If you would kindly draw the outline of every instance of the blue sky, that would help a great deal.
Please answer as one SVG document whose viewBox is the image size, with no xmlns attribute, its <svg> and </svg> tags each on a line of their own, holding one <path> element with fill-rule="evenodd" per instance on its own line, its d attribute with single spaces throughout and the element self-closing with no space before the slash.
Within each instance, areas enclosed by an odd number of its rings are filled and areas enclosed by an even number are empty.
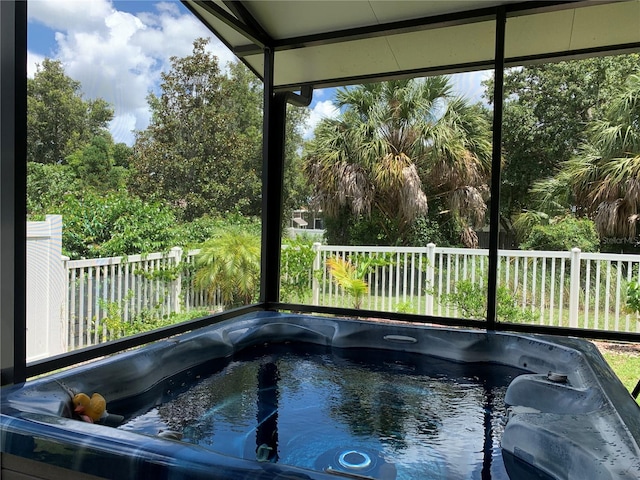
<svg viewBox="0 0 640 480">
<path fill-rule="evenodd" d="M 30 0 L 28 6 L 28 75 L 32 77 L 38 64 L 46 57 L 60 60 L 69 76 L 81 82 L 85 98 L 102 97 L 115 107 L 115 116 L 109 127 L 116 141 L 131 145 L 134 140 L 133 131 L 144 129 L 148 124 L 150 116 L 146 99 L 147 93 L 157 89 L 161 71 L 168 69 L 170 56 L 187 56 L 192 50 L 193 39 L 200 37 L 212 37 L 209 48 L 220 60 L 221 65 L 234 60 L 233 54 L 220 42 L 177 0 L 162 1 L 152 0 L 122 1 L 102 0 Z M 333 90 L 315 91 L 306 136 L 310 136 L 313 128 L 321 118 L 337 114 L 331 103 Z M 456 75 L 454 82 L 457 92 L 480 101 L 480 79 L 487 77 L 486 73 Z"/>
</svg>

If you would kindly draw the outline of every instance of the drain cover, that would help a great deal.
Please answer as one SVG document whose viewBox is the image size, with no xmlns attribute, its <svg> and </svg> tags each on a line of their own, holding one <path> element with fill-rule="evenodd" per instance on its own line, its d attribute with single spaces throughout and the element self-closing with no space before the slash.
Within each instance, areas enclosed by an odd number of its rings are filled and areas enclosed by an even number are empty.
<svg viewBox="0 0 640 480">
<path fill-rule="evenodd" d="M 397 475 L 396 468 L 394 464 L 388 462 L 377 452 L 369 449 L 361 448 L 347 448 L 341 447 L 332 449 L 319 456 L 315 463 L 315 469 L 336 475 L 347 476 L 353 478 L 363 478 L 385 480 L 395 480 Z"/>
<path fill-rule="evenodd" d="M 353 450 L 349 450 L 344 452 L 339 456 L 338 461 L 340 465 L 347 469 L 353 469 L 358 470 L 368 468 L 372 463 L 370 456 L 366 453 Z"/>
</svg>

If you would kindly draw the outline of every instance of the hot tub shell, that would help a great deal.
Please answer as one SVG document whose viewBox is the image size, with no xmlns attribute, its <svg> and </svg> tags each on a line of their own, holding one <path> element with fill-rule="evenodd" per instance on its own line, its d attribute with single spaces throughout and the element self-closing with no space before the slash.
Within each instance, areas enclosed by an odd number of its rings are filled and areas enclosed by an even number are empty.
<svg viewBox="0 0 640 480">
<path fill-rule="evenodd" d="M 196 376 L 202 363 L 228 358 L 236 352 L 256 344 L 286 342 L 304 342 L 336 348 L 370 348 L 405 351 L 429 355 L 459 362 L 488 362 L 520 368 L 532 372 L 516 378 L 508 387 L 505 399 L 510 413 L 501 442 L 507 470 L 512 478 L 601 479 L 640 479 L 640 409 L 610 369 L 592 343 L 577 339 L 466 330 L 381 321 L 367 321 L 270 312 L 261 312 L 240 317 L 26 383 L 2 389 L 0 435 L 2 452 L 33 460 L 44 450 L 54 453 L 57 465 L 70 470 L 113 479 L 131 478 L 310 479 L 336 479 L 334 475 L 287 466 L 224 456 L 198 446 L 79 421 L 72 419 L 69 391 L 100 392 L 112 403 L 133 398 L 178 375 L 184 382 Z"/>
</svg>

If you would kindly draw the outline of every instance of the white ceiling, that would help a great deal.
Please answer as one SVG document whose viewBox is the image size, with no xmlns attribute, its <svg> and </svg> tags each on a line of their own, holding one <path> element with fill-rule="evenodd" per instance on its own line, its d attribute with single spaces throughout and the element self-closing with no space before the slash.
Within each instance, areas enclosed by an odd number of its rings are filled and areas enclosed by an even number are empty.
<svg viewBox="0 0 640 480">
<path fill-rule="evenodd" d="M 508 12 L 505 37 L 505 56 L 509 65 L 549 58 L 559 58 L 574 54 L 587 55 L 611 48 L 617 51 L 640 50 L 640 0 L 605 2 L 534 2 L 465 0 L 411 1 L 364 0 L 244 1 L 239 4 L 258 25 L 256 35 L 240 32 L 248 21 L 229 2 L 193 0 L 184 0 L 186 4 L 233 50 L 258 74 L 262 75 L 264 58 L 261 49 L 264 43 L 275 47 L 275 86 L 280 87 L 295 87 L 303 84 L 321 86 L 355 83 L 368 79 L 491 68 L 495 53 L 494 43 L 496 23 L 492 8 L 504 5 Z M 221 9 L 229 18 L 225 21 L 211 7 Z"/>
</svg>

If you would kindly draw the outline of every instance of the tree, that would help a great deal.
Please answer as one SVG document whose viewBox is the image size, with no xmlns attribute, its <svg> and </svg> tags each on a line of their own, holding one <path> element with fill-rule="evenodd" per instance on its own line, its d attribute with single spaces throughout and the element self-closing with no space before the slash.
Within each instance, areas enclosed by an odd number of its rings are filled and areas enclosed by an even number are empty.
<svg viewBox="0 0 640 480">
<path fill-rule="evenodd" d="M 81 189 L 80 183 L 69 165 L 51 164 L 46 164 L 34 162 L 27 162 L 27 212 L 30 217 L 59 213 L 67 195 L 77 192 Z"/>
<path fill-rule="evenodd" d="M 228 76 L 222 73 L 216 57 L 206 51 L 207 39 L 196 39 L 191 54 L 182 58 L 172 57 L 170 71 L 162 74 L 161 94 L 149 94 L 148 100 L 152 113 L 152 122 L 146 130 L 138 132 L 130 162 L 131 169 L 130 188 L 144 198 L 156 198 L 166 201 L 176 208 L 182 220 L 189 221 L 204 215 L 223 215 L 229 212 L 238 212 L 249 217 L 261 214 L 262 136 L 262 84 L 242 63 L 230 63 Z M 295 108 L 287 126 L 289 134 L 285 157 L 294 163 L 302 140 L 299 126 L 307 114 Z M 295 180 L 286 175 L 285 190 L 292 191 Z M 295 174 L 300 175 L 300 170 L 294 170 Z"/>
<path fill-rule="evenodd" d="M 132 148 L 124 143 L 120 142 L 113 145 L 112 152 L 113 161 L 113 165 L 121 167 L 128 169 L 131 156 L 133 152 Z"/>
<path fill-rule="evenodd" d="M 304 165 L 302 155 L 302 146 L 304 142 L 302 128 L 305 124 L 309 116 L 309 109 L 287 105 L 287 118 L 285 138 L 285 163 L 283 185 L 283 227 L 287 227 L 293 211 L 300 208 L 311 209 L 310 201 L 313 194 L 304 174 Z"/>
<path fill-rule="evenodd" d="M 126 168 L 115 165 L 114 154 L 114 146 L 110 135 L 97 135 L 92 138 L 90 142 L 82 148 L 67 157 L 66 161 L 80 181 L 83 188 L 87 188 L 102 192 L 113 190 L 117 190 L 120 186 L 124 186 L 124 179 L 126 172 Z M 118 154 L 122 154 L 122 147 L 118 147 Z"/>
<path fill-rule="evenodd" d="M 96 135 L 107 133 L 108 122 L 113 118 L 113 110 L 104 99 L 83 100 L 80 83 L 67 76 L 60 61 L 44 59 L 41 65 L 38 65 L 34 78 L 27 80 L 27 158 L 28 162 L 49 163 L 63 163 L 66 157 L 86 144 Z"/>
<path fill-rule="evenodd" d="M 231 78 L 225 77 L 220 70 L 217 58 L 205 50 L 208 40 L 199 39 L 194 42 L 193 53 L 183 58 L 171 57 L 171 71 L 162 74 L 161 92 L 159 96 L 150 93 L 148 100 L 152 113 L 151 123 L 145 131 L 137 132 L 131 164 L 131 189 L 142 197 L 162 199 L 177 208 L 181 218 L 188 221 L 203 215 L 237 211 L 250 215 L 259 213 L 261 180 L 261 104 L 240 66 L 231 67 Z"/>
<path fill-rule="evenodd" d="M 575 156 L 580 145 L 589 137 L 584 125 L 602 117 L 615 92 L 619 91 L 628 75 L 636 70 L 640 57 L 636 54 L 606 57 L 597 57 L 581 60 L 525 66 L 506 70 L 504 81 L 503 148 L 505 162 L 501 178 L 501 209 L 503 218 L 508 220 L 523 209 L 532 209 L 533 195 L 530 189 L 537 181 L 554 175 L 559 165 Z M 485 83 L 488 99 L 492 102 L 493 80 Z"/>
<path fill-rule="evenodd" d="M 416 220 L 426 215 L 428 200 L 445 197 L 447 209 L 444 213 L 454 220 L 462 242 L 470 247 L 477 244 L 474 227 L 482 225 L 486 208 L 485 197 L 488 190 L 486 182 L 490 172 L 491 155 L 489 124 L 480 107 L 469 105 L 467 101 L 452 94 L 450 81 L 445 77 L 431 77 L 424 79 L 401 80 L 337 90 L 337 106 L 342 112 L 337 119 L 325 119 L 318 126 L 306 153 L 306 172 L 327 220 L 327 228 L 345 232 L 353 226 L 370 220 L 375 222 L 370 229 L 381 233 L 377 241 L 389 243 L 405 243 Z"/>
<path fill-rule="evenodd" d="M 562 163 L 554 176 L 537 183 L 533 192 L 537 194 L 538 210 L 555 213 L 559 210 L 573 208 L 577 215 L 592 218 L 603 243 L 613 243 L 611 239 L 622 239 L 621 245 L 633 246 L 640 217 L 640 68 L 636 74 L 629 76 L 623 88 L 612 97 L 602 119 L 592 120 L 586 129 L 587 139 L 578 149 L 574 157 Z"/>
</svg>

